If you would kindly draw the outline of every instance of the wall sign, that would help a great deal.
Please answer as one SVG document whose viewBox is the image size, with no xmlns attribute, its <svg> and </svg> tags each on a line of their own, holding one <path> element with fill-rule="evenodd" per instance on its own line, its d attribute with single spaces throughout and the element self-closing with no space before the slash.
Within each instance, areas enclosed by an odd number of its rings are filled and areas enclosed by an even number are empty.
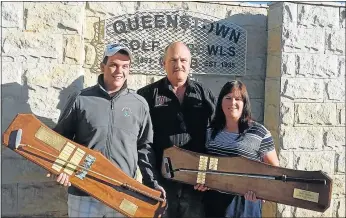
<svg viewBox="0 0 346 218">
<path fill-rule="evenodd" d="M 191 51 L 192 56 L 191 67 L 191 73 L 198 74 L 239 75 L 244 75 L 246 71 L 246 55 L 247 35 L 246 30 L 230 22 L 229 19 L 220 19 L 199 13 L 185 11 L 162 10 L 158 11 L 144 11 L 129 15 L 124 15 L 107 19 L 105 23 L 105 43 L 120 42 L 126 45 L 133 51 L 134 61 L 131 66 L 131 72 L 135 73 L 150 74 L 164 74 L 164 70 L 162 66 L 162 61 L 165 47 L 170 43 L 177 40 L 182 41 L 188 45 Z"/>
</svg>

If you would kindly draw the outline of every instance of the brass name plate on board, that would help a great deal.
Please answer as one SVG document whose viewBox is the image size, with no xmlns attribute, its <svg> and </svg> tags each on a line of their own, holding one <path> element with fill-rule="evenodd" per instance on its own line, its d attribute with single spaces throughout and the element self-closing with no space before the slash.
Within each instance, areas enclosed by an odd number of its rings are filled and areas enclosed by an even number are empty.
<svg viewBox="0 0 346 218">
<path fill-rule="evenodd" d="M 212 170 L 217 170 L 218 164 L 218 158 L 212 158 L 211 156 L 209 163 L 209 169 Z"/>
<path fill-rule="evenodd" d="M 76 146 L 71 143 L 68 142 L 64 148 L 59 155 L 59 156 L 55 161 L 52 167 L 55 170 L 59 172 L 63 166 L 65 166 L 66 163 L 70 157 Z"/>
<path fill-rule="evenodd" d="M 207 170 L 208 157 L 206 156 L 200 156 L 199 164 L 198 169 L 199 170 L 203 171 Z M 196 183 L 203 184 L 205 184 L 205 180 L 206 174 L 207 173 L 199 172 L 197 174 L 197 179 Z"/>
<path fill-rule="evenodd" d="M 299 199 L 313 202 L 318 203 L 319 197 L 319 193 L 303 190 L 295 188 L 294 190 L 293 197 Z"/>
<path fill-rule="evenodd" d="M 35 135 L 36 138 L 42 141 L 48 145 L 54 148 L 60 152 L 64 145 L 65 145 L 66 141 L 65 139 L 56 133 L 54 131 L 42 126 L 38 129 L 38 130 Z"/>
<path fill-rule="evenodd" d="M 85 151 L 81 150 L 83 149 L 78 148 L 77 149 L 73 155 L 70 161 L 72 163 L 68 163 L 64 170 L 68 175 L 72 175 L 77 166 L 79 165 L 81 161 L 85 154 Z"/>
<path fill-rule="evenodd" d="M 136 213 L 138 206 L 135 204 L 126 199 L 124 199 L 121 203 L 119 208 L 132 216 Z"/>
</svg>

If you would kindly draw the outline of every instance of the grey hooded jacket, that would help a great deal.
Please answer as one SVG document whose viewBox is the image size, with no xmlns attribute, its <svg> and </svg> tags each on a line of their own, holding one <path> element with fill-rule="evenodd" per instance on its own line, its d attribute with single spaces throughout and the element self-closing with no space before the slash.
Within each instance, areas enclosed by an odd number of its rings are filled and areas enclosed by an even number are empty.
<svg viewBox="0 0 346 218">
<path fill-rule="evenodd" d="M 149 144 L 152 143 L 153 135 L 152 124 L 148 105 L 144 98 L 140 96 L 133 91 L 128 89 L 126 84 L 111 98 L 104 88 L 103 73 L 98 77 L 98 84 L 94 86 L 84 89 L 70 97 L 68 102 L 61 114 L 58 123 L 54 129 L 58 133 L 74 141 L 91 149 L 99 151 L 114 164 L 124 171 L 129 176 L 134 178 L 136 173 L 138 159 L 138 155 L 146 155 L 150 154 L 151 148 Z M 76 195 L 84 196 L 88 194 L 72 186 L 68 188 L 68 193 Z M 144 163 L 140 165 L 146 167 L 151 167 L 150 163 Z M 149 158 L 143 157 L 140 161 L 144 162 Z"/>
</svg>

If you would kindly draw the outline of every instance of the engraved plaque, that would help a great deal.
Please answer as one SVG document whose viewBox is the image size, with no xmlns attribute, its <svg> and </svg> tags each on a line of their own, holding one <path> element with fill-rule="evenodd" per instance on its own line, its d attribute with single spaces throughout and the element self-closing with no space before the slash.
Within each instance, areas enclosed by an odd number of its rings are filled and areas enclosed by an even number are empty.
<svg viewBox="0 0 346 218">
<path fill-rule="evenodd" d="M 205 184 L 206 173 L 204 173 L 198 172 L 197 177 L 196 183 L 203 184 Z"/>
<path fill-rule="evenodd" d="M 65 165 L 67 160 L 68 160 L 76 146 L 72 144 L 69 142 L 67 142 L 65 147 L 64 147 L 62 151 L 59 155 L 59 159 L 56 159 L 52 167 L 55 170 L 59 172 L 60 172 L 61 168 Z"/>
<path fill-rule="evenodd" d="M 206 156 L 200 156 L 199 164 L 198 169 L 198 170 L 202 170 L 203 171 L 207 170 L 208 157 Z M 201 184 L 205 184 L 206 173 L 200 172 L 198 172 L 197 175 L 197 180 L 196 182 Z"/>
<path fill-rule="evenodd" d="M 199 164 L 199 168 L 197 169 L 202 170 L 206 170 L 207 168 L 208 157 L 206 156 L 200 156 Z"/>
<path fill-rule="evenodd" d="M 209 165 L 209 169 L 213 170 L 217 170 L 218 164 L 218 159 L 216 158 L 210 158 Z"/>
<path fill-rule="evenodd" d="M 299 199 L 313 202 L 318 203 L 319 197 L 319 193 L 303 190 L 295 188 L 294 190 L 293 197 Z"/>
<path fill-rule="evenodd" d="M 73 155 L 70 161 L 68 161 L 72 163 L 68 163 L 64 170 L 68 175 L 72 175 L 77 166 L 80 162 L 84 156 L 86 152 L 81 149 L 79 147 Z"/>
<path fill-rule="evenodd" d="M 138 206 L 135 204 L 126 199 L 124 199 L 121 203 L 119 208 L 132 216 L 136 213 Z"/>
<path fill-rule="evenodd" d="M 35 137 L 40 140 L 59 151 L 61 151 L 62 148 L 66 142 L 66 140 L 62 137 L 53 131 L 48 128 L 41 126 L 37 132 L 36 131 Z"/>
</svg>

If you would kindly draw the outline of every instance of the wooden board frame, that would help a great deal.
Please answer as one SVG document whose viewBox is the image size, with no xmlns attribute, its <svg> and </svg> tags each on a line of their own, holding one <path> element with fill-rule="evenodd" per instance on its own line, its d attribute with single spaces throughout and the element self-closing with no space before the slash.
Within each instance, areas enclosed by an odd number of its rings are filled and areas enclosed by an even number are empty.
<svg viewBox="0 0 346 218">
<path fill-rule="evenodd" d="M 332 194 L 332 180 L 328 175 L 321 171 L 304 171 L 272 166 L 258 161 L 254 161 L 243 157 L 234 157 L 214 156 L 196 153 L 173 146 L 164 150 L 163 159 L 161 170 L 162 174 L 165 178 L 184 183 L 194 185 L 197 183 L 201 183 L 214 190 L 243 195 L 248 191 L 254 191 L 257 197 L 261 199 L 316 211 L 323 212 L 329 208 Z M 285 175 L 288 177 L 292 177 L 305 179 L 324 180 L 325 184 L 316 184 L 304 182 L 275 180 L 271 179 L 215 174 L 209 174 L 208 171 L 214 171 L 247 174 L 267 175 L 271 177 Z M 201 170 L 198 172 L 191 172 L 179 171 L 179 169 L 186 169 Z"/>
<path fill-rule="evenodd" d="M 142 184 L 136 180 L 128 176 L 99 152 L 78 144 L 58 134 L 39 121 L 33 114 L 18 114 L 4 133 L 2 139 L 3 144 L 17 153 L 52 173 L 57 175 L 64 171 L 69 170 L 68 163 L 60 160 L 60 170 L 59 167 L 59 159 L 46 155 L 45 152 L 57 157 L 60 155 L 68 161 L 72 161 L 77 149 L 81 154 L 85 153 L 80 161 L 74 160 L 85 166 L 87 157 L 95 158 L 94 162 L 89 162 L 90 170 L 106 175 L 109 179 L 98 175 L 89 171 L 83 179 L 76 177 L 82 172 L 78 167 L 72 170 L 72 175 L 70 175 L 70 182 L 75 186 L 128 217 L 161 217 L 166 207 L 166 200 L 160 201 L 154 199 L 160 199 L 161 193 Z M 28 146 L 19 146 L 17 150 L 14 145 L 16 140 L 16 134 L 20 128 L 22 130 L 21 143 Z M 127 185 L 123 186 L 113 181 L 118 181 Z M 148 195 L 148 196 L 141 194 L 140 191 Z M 131 188 L 138 190 L 134 192 Z M 61 154 L 63 150 L 66 154 Z M 36 149 L 30 148 L 35 147 Z"/>
</svg>

